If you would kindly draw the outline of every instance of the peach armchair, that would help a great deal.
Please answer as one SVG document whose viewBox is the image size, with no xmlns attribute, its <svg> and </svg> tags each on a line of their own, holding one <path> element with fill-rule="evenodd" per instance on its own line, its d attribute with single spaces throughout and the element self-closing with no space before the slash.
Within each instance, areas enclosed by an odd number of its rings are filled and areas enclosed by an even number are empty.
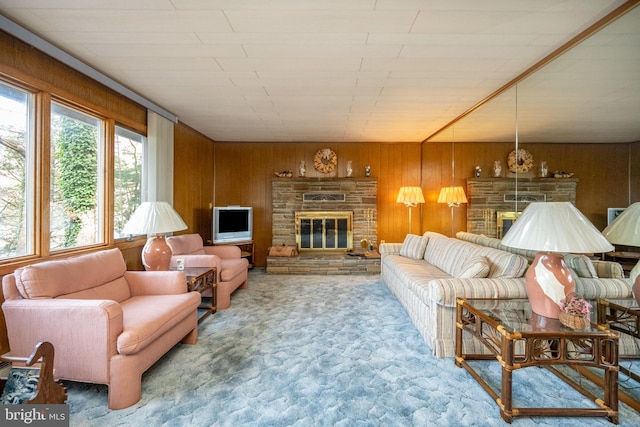
<svg viewBox="0 0 640 427">
<path fill-rule="evenodd" d="M 230 245 L 216 246 L 204 246 L 202 238 L 198 233 L 168 237 L 167 242 L 172 250 L 171 268 L 176 268 L 176 258 L 183 258 L 185 267 L 217 267 L 217 309 L 226 309 L 230 307 L 230 296 L 237 288 L 247 289 L 248 268 L 249 264 L 247 259 L 241 257 L 241 251 L 238 247 Z M 211 296 L 205 292 L 202 296 Z"/>
<path fill-rule="evenodd" d="M 5 316 L 10 349 L 12 354 L 29 354 L 34 342 L 49 341 L 55 348 L 54 370 L 57 378 L 108 385 L 108 408 L 119 409 L 133 405 L 141 398 L 141 375 L 179 341 L 194 345 L 197 341 L 197 309 L 202 299 L 198 292 L 187 292 L 185 273 L 168 271 L 126 271 L 126 265 L 121 253 L 117 248 L 69 258 L 43 262 L 23 267 L 3 277 L 3 290 L 5 298 L 2 308 Z"/>
</svg>

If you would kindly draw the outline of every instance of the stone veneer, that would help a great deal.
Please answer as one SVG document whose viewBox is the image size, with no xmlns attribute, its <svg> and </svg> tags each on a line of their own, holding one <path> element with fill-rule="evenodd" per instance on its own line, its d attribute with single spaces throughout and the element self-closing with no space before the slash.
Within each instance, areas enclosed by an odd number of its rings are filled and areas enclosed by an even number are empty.
<svg viewBox="0 0 640 427">
<path fill-rule="evenodd" d="M 367 237 L 375 246 L 377 241 L 377 178 L 273 178 L 272 183 L 272 245 L 296 245 L 295 232 L 295 211 L 353 211 L 353 238 L 354 250 L 359 249 L 361 240 Z M 296 257 L 267 257 L 267 272 L 279 274 L 375 274 L 380 272 L 380 257 L 354 257 L 345 253 L 305 251 Z M 345 201 L 320 200 L 303 201 L 304 193 L 329 194 L 345 194 Z M 367 210 L 373 213 L 367 233 Z"/>
<path fill-rule="evenodd" d="M 479 234 L 484 234 L 490 237 L 497 237 L 496 222 L 496 212 L 503 212 L 516 211 L 516 203 L 512 201 L 504 201 L 504 195 L 514 196 L 516 191 L 516 180 L 512 178 L 473 178 L 467 180 L 467 232 Z M 518 178 L 517 185 L 517 192 L 518 196 L 517 211 L 521 211 L 531 202 L 526 199 L 545 194 L 547 202 L 563 202 L 568 201 L 575 204 L 578 179 L 568 178 Z"/>
</svg>

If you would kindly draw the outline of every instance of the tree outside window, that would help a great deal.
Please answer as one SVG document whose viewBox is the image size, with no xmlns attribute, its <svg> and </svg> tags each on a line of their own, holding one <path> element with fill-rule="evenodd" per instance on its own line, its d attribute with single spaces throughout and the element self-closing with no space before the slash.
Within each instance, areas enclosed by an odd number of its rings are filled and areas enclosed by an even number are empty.
<svg viewBox="0 0 640 427">
<path fill-rule="evenodd" d="M 146 138 L 142 135 L 116 125 L 114 147 L 114 238 L 120 238 L 127 237 L 120 232 L 137 207 L 141 204 L 144 179 L 143 163 Z"/>
<path fill-rule="evenodd" d="M 102 217 L 103 213 L 102 180 L 102 163 L 100 158 L 103 130 L 102 122 L 96 118 L 56 103 L 52 103 L 51 116 L 51 191 L 50 214 L 50 250 L 55 250 L 89 245 L 103 242 Z"/>
<path fill-rule="evenodd" d="M 33 196 L 33 176 L 32 172 L 33 158 L 33 148 L 31 127 L 32 117 L 32 94 L 0 82 L 0 259 L 15 257 L 33 253 L 33 209 L 34 205 Z"/>
</svg>

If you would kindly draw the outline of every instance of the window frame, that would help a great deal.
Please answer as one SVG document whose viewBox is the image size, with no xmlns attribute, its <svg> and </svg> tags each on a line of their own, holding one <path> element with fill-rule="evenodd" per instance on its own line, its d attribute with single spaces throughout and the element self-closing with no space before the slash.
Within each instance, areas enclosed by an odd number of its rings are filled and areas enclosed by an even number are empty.
<svg viewBox="0 0 640 427">
<path fill-rule="evenodd" d="M 35 262 L 92 252 L 109 247 L 118 247 L 123 250 L 132 247 L 142 246 L 146 240 L 146 236 L 138 237 L 129 242 L 123 238 L 114 239 L 114 208 L 113 204 L 114 188 L 114 143 L 116 123 L 122 127 L 143 135 L 148 142 L 147 122 L 133 120 L 126 116 L 92 104 L 63 90 L 59 92 L 49 84 L 36 79 L 23 76 L 25 81 L 3 74 L 0 77 L 0 82 L 30 93 L 33 104 L 30 125 L 33 136 L 32 141 L 35 158 L 29 172 L 33 181 L 32 199 L 33 203 L 32 227 L 33 253 L 22 256 L 0 259 L 0 276 L 12 273 L 15 269 Z M 103 123 L 102 148 L 98 154 L 102 159 L 101 172 L 103 181 L 98 190 L 102 193 L 103 201 L 101 222 L 103 241 L 95 244 L 51 251 L 49 244 L 50 222 L 50 208 L 51 106 L 52 101 L 99 119 Z"/>
</svg>

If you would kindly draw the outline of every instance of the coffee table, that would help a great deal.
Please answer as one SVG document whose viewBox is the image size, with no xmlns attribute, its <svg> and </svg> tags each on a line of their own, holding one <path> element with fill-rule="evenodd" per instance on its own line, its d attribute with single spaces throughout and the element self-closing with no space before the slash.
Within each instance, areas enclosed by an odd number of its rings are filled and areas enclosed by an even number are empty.
<svg viewBox="0 0 640 427">
<path fill-rule="evenodd" d="M 601 299 L 597 300 L 597 323 L 623 334 L 631 337 L 637 342 L 640 338 L 640 306 L 635 298 L 626 298 L 622 299 Z M 637 411 L 640 411 L 640 398 L 637 389 L 633 390 L 635 393 L 630 393 L 628 388 L 625 392 L 624 388 L 619 387 L 619 400 L 629 405 Z M 636 382 L 640 382 L 640 372 L 635 372 L 621 364 L 619 370 Z M 638 359 L 640 357 L 635 355 L 628 358 Z M 601 379 L 597 377 L 592 380 L 597 381 Z M 625 356 L 620 356 L 621 360 Z"/>
<path fill-rule="evenodd" d="M 556 319 L 549 319 L 532 313 L 527 299 L 457 299 L 456 353 L 455 362 L 458 367 L 464 367 L 498 404 L 502 418 L 509 423 L 517 416 L 605 416 L 614 424 L 618 424 L 618 334 L 608 329 L 592 326 L 583 330 L 576 330 L 565 327 Z M 560 408 L 556 407 L 513 407 L 513 372 L 528 367 L 544 367 L 582 394 L 596 403 L 597 407 Z M 561 366 L 575 367 L 586 366 L 603 370 L 602 396 L 596 396 L 561 370 Z M 501 379 L 500 390 L 493 390 L 487 379 L 470 364 L 470 360 L 497 361 L 501 366 Z M 469 334 L 480 342 L 480 346 L 484 351 L 477 353 L 466 353 L 463 344 L 463 333 Z M 536 389 L 529 391 L 534 394 Z"/>
</svg>

